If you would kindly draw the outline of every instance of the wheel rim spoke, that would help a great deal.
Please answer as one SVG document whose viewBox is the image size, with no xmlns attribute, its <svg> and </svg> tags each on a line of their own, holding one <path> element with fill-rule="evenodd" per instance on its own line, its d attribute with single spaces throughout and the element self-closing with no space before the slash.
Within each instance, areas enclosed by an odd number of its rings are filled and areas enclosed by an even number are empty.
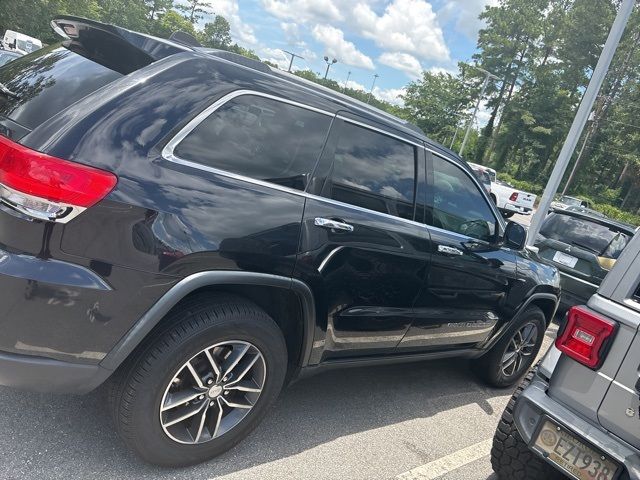
<svg viewBox="0 0 640 480">
<path fill-rule="evenodd" d="M 218 435 L 219 430 L 223 415 L 223 411 L 220 400 L 219 399 L 215 402 L 217 403 L 218 414 L 216 419 L 216 423 L 213 434 L 212 433 L 212 438 L 216 438 Z"/>
<path fill-rule="evenodd" d="M 250 412 L 256 404 L 260 396 L 266 380 L 266 365 L 264 357 L 257 347 L 244 341 L 229 341 L 216 344 L 202 350 L 184 363 L 171 380 L 166 388 L 159 410 L 161 425 L 166 435 L 178 443 L 189 444 L 199 444 L 207 442 L 226 433 L 237 426 Z"/>
<path fill-rule="evenodd" d="M 230 356 L 225 360 L 230 363 L 225 368 L 223 374 L 224 377 L 228 376 L 238 364 L 242 359 L 249 349 L 249 345 L 243 345 L 236 350 L 236 348 L 234 348 Z"/>
<path fill-rule="evenodd" d="M 209 350 L 205 350 L 205 354 L 215 374 L 216 380 L 216 382 L 219 382 L 222 376 L 222 373 L 220 368 L 217 363 L 213 358 Z"/>
<path fill-rule="evenodd" d="M 235 402 L 231 402 L 224 398 L 221 398 L 221 401 L 225 403 L 227 406 L 235 408 L 246 409 L 250 409 L 254 406 L 250 404 L 242 404 Z"/>
<path fill-rule="evenodd" d="M 197 384 L 200 388 L 204 389 L 206 388 L 202 381 L 202 380 L 199 375 L 196 371 L 191 363 L 191 361 L 188 361 L 186 365 L 186 366 L 192 375 Z"/>
<path fill-rule="evenodd" d="M 225 390 L 235 390 L 239 391 L 246 392 L 260 393 L 262 390 L 261 388 L 248 386 L 244 385 L 235 384 L 233 385 L 229 385 L 225 386 Z"/>
<path fill-rule="evenodd" d="M 231 382 L 227 385 L 234 385 L 240 382 L 246 375 L 260 358 L 260 356 L 256 354 L 253 358 L 242 371 L 233 382 Z"/>
<path fill-rule="evenodd" d="M 162 410 L 164 412 L 173 409 L 193 400 L 197 398 L 204 393 L 202 391 L 190 393 L 187 391 L 172 395 L 170 398 L 165 399 L 170 402 L 163 405 Z"/>
<path fill-rule="evenodd" d="M 198 412 L 202 409 L 201 405 L 200 407 L 177 418 L 172 420 L 165 423 L 164 424 L 165 427 L 169 427 L 184 421 L 198 414 Z"/>
</svg>

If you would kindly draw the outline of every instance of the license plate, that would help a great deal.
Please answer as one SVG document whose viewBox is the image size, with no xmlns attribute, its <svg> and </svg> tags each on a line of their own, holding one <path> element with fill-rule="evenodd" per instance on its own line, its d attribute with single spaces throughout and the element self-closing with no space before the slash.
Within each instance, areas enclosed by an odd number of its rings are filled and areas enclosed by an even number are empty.
<svg viewBox="0 0 640 480">
<path fill-rule="evenodd" d="M 533 447 L 543 454 L 546 458 L 576 479 L 581 480 L 613 480 L 617 471 L 617 464 L 607 458 L 601 453 L 586 445 L 571 434 L 548 420 L 544 424 L 540 430 Z"/>
<path fill-rule="evenodd" d="M 579 259 L 573 256 L 569 255 L 559 251 L 554 254 L 553 260 L 554 262 L 573 268 L 575 267 Z"/>
</svg>

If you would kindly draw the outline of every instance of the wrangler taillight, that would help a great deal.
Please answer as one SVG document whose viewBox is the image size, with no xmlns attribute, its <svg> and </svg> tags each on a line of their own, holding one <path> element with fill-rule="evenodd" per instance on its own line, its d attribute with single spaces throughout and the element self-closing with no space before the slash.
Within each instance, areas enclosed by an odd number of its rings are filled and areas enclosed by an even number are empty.
<svg viewBox="0 0 640 480">
<path fill-rule="evenodd" d="M 594 369 L 599 368 L 604 360 L 617 326 L 615 322 L 593 312 L 582 306 L 576 306 L 569 310 L 565 327 L 560 333 L 555 343 L 557 348 L 571 358 L 588 367 Z"/>
<path fill-rule="evenodd" d="M 510 197 L 510 201 L 514 202 L 517 201 L 518 197 L 518 192 L 513 192 Z"/>
<path fill-rule="evenodd" d="M 113 173 L 61 159 L 30 149 L 0 135 L 0 200 L 10 207 L 28 216 L 42 220 L 64 222 L 68 221 L 79 213 L 103 199 L 116 186 L 117 178 Z"/>
</svg>

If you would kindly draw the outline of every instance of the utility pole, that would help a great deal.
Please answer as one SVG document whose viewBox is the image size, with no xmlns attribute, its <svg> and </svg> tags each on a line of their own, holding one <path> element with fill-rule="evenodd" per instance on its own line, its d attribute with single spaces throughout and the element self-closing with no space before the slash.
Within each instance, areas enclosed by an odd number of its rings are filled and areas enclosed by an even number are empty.
<svg viewBox="0 0 640 480">
<path fill-rule="evenodd" d="M 346 79 L 343 90 L 345 90 L 345 92 L 348 85 L 349 80 L 352 73 L 351 71 L 348 71 L 347 79 Z"/>
<path fill-rule="evenodd" d="M 612 26 L 605 44 L 592 75 L 557 161 L 552 172 L 544 192 L 537 211 L 534 215 L 528 232 L 527 245 L 533 245 L 540 230 L 542 222 L 546 216 L 551 203 L 565 173 L 578 141 L 585 126 L 619 43 L 633 9 L 636 0 L 623 0 Z"/>
<path fill-rule="evenodd" d="M 489 82 L 490 78 L 498 79 L 498 77 L 483 69 L 478 67 L 473 67 L 485 74 L 485 78 L 483 82 L 481 92 L 478 98 L 472 115 L 469 120 L 465 134 L 459 153 L 460 156 L 462 156 L 468 140 L 469 135 L 479 108 L 480 104 L 485 92 Z"/>
<path fill-rule="evenodd" d="M 373 90 L 375 86 L 377 78 L 379 78 L 379 76 L 378 74 L 374 74 L 374 77 L 372 85 L 367 99 L 367 104 L 369 104 L 371 99 Z"/>
<path fill-rule="evenodd" d="M 338 62 L 338 60 L 334 58 L 330 61 L 328 56 L 324 56 L 324 60 L 327 65 L 326 71 L 324 77 L 325 81 L 326 80 L 329 72 L 330 67 L 334 64 Z"/>
<path fill-rule="evenodd" d="M 290 62 L 288 68 L 287 72 L 291 73 L 292 68 L 293 64 L 295 58 L 299 58 L 303 60 L 304 60 L 304 57 L 301 56 L 292 52 L 291 52 L 284 50 L 280 50 L 283 52 L 291 56 Z"/>
</svg>

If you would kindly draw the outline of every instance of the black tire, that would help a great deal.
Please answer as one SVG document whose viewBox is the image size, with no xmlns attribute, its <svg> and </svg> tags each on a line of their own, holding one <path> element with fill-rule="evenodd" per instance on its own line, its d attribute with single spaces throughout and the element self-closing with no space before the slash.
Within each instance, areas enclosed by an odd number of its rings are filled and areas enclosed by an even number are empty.
<svg viewBox="0 0 640 480">
<path fill-rule="evenodd" d="M 563 475 L 531 451 L 520 435 L 514 423 L 513 414 L 517 399 L 523 390 L 529 385 L 535 374 L 537 367 L 529 372 L 516 389 L 508 403 L 503 413 L 494 436 L 491 454 L 491 460 L 492 468 L 500 480 L 545 480 L 564 479 Z"/>
<path fill-rule="evenodd" d="M 506 211 L 501 211 L 503 218 L 508 219 L 514 216 L 514 212 Z"/>
<path fill-rule="evenodd" d="M 472 368 L 476 374 L 491 386 L 501 388 L 513 385 L 526 373 L 533 363 L 541 347 L 547 325 L 546 319 L 541 309 L 536 306 L 529 306 L 506 331 L 502 337 L 491 350 L 472 364 Z M 513 372 L 503 369 L 503 360 L 512 341 L 520 331 L 529 325 L 534 325 L 537 330 L 537 335 L 535 341 L 530 349 L 531 353 L 522 357 L 521 362 Z"/>
<path fill-rule="evenodd" d="M 164 328 L 144 343 L 118 371 L 109 385 L 108 398 L 117 431 L 128 447 L 147 462 L 166 467 L 178 467 L 200 463 L 227 451 L 247 436 L 260 422 L 277 398 L 283 385 L 287 368 L 287 352 L 284 338 L 278 326 L 265 312 L 249 301 L 232 295 L 195 295 L 171 311 L 163 322 Z M 224 433 L 203 443 L 183 444 L 169 437 L 160 420 L 160 408 L 170 383 L 192 357 L 212 345 L 225 342 L 246 342 L 256 347 L 264 359 L 264 384 L 254 405 L 239 423 Z M 202 404 L 205 410 L 210 398 L 206 396 Z"/>
</svg>

